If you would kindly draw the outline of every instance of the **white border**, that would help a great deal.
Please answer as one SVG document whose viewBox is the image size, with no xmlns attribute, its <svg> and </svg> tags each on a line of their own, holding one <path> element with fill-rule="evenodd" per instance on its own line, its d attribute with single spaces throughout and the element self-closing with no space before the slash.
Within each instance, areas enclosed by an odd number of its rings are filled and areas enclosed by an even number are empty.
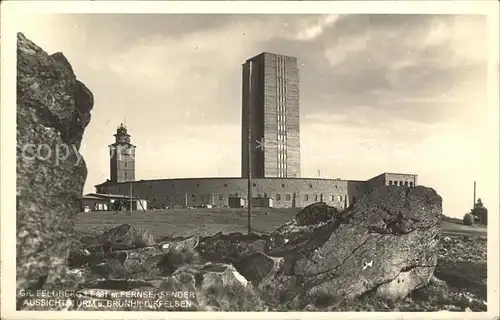
<svg viewBox="0 0 500 320">
<path fill-rule="evenodd" d="M 15 244 L 16 150 L 15 146 L 16 136 L 15 120 L 16 116 L 16 25 L 23 22 L 16 20 L 16 12 L 28 10 L 43 13 L 219 13 L 280 13 L 284 14 L 369 13 L 475 14 L 489 15 L 490 54 L 488 80 L 488 85 L 490 120 L 491 143 L 488 155 L 493 176 L 499 177 L 499 107 L 499 69 L 499 6 L 497 0 L 486 1 L 295 1 L 119 1 L 4 1 L 1 5 L 1 114 L 0 138 L 1 142 L 1 177 L 0 200 L 2 217 L 1 222 L 1 299 L 1 319 L 87 319 L 104 318 L 133 319 L 137 318 L 162 319 L 166 317 L 166 313 L 158 312 L 39 312 L 15 311 Z M 488 234 L 488 312 L 484 313 L 423 313 L 377 312 L 372 313 L 360 312 L 328 313 L 318 312 L 258 313 L 168 312 L 168 319 L 256 319 L 326 319 L 337 318 L 360 319 L 419 319 L 423 318 L 442 319 L 492 319 L 499 316 L 499 273 L 498 232 L 499 220 L 498 215 L 491 215 L 489 219 Z M 497 198 L 488 206 L 498 213 L 499 203 Z M 496 189 L 498 195 L 500 190 L 497 182 Z"/>
</svg>

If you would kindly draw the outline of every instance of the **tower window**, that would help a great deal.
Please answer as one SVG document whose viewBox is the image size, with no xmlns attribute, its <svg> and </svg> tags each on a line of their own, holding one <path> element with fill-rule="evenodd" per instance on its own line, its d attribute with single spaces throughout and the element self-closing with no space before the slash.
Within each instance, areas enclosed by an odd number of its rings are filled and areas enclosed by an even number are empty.
<svg viewBox="0 0 500 320">
<path fill-rule="evenodd" d="M 280 194 L 276 194 L 276 200 L 279 201 L 281 200 L 281 195 Z"/>
</svg>

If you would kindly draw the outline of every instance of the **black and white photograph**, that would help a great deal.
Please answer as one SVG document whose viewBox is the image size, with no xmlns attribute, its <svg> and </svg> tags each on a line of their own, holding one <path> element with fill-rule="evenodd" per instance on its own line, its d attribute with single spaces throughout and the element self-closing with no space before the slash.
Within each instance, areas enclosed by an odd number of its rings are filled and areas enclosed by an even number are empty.
<svg viewBox="0 0 500 320">
<path fill-rule="evenodd" d="M 302 319 L 325 313 L 355 313 L 356 318 L 388 317 L 401 319 L 427 317 L 453 319 L 493 319 L 499 316 L 498 245 L 499 206 L 498 1 L 375 2 L 309 1 L 220 1 L 159 2 L 124 1 L 8 1 L 2 5 L 2 105 L 1 130 L 2 210 L 1 237 L 2 319 L 20 319 L 54 317 L 71 318 L 137 316 L 144 313 L 145 318 L 185 317 L 241 317 L 231 312 L 256 312 L 255 317 L 278 319 Z"/>
</svg>

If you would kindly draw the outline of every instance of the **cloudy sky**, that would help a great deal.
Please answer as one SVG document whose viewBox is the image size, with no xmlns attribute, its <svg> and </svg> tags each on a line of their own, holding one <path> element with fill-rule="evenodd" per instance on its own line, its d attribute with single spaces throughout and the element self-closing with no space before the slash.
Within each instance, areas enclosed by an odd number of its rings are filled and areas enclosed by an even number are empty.
<svg viewBox="0 0 500 320">
<path fill-rule="evenodd" d="M 62 51 L 72 65 L 78 78 L 90 88 L 95 97 L 92 119 L 86 131 L 81 151 L 86 160 L 89 172 L 84 192 L 94 192 L 93 186 L 109 178 L 108 146 L 118 125 L 125 121 L 137 150 L 136 179 L 232 176 L 240 176 L 241 63 L 264 50 L 298 57 L 301 76 L 301 152 L 303 177 L 317 177 L 319 168 L 322 177 L 365 180 L 384 172 L 418 173 L 420 184 L 433 187 L 443 196 L 445 214 L 461 216 L 471 208 L 473 180 L 478 181 L 478 195 L 487 203 L 496 199 L 497 175 L 492 175 L 492 166 L 498 158 L 498 149 L 491 149 L 493 121 L 487 103 L 487 60 L 488 46 L 487 21 L 484 16 L 453 15 L 167 15 L 67 14 L 30 17 L 30 22 L 19 30 L 49 53 Z"/>
</svg>

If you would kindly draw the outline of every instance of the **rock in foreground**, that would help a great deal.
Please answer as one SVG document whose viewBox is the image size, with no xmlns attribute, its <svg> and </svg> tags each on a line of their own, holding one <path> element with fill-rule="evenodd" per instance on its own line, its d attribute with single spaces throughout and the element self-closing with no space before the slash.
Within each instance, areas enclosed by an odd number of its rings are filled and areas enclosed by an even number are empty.
<svg viewBox="0 0 500 320">
<path fill-rule="evenodd" d="M 378 299 L 389 300 L 398 300 L 428 283 L 436 267 L 442 198 L 432 189 L 423 187 L 403 188 L 390 186 L 378 188 L 341 213 L 333 213 L 331 220 L 325 221 L 322 214 L 319 220 L 302 223 L 296 219 L 272 233 L 265 253 L 256 254 L 237 264 L 238 271 L 261 290 L 266 293 L 267 298 L 277 304 L 291 303 L 300 308 L 309 303 L 327 304 L 368 295 Z M 314 212 L 310 207 L 303 210 Z"/>
<path fill-rule="evenodd" d="M 93 94 L 76 78 L 71 66 L 61 53 L 49 55 L 19 32 L 17 39 L 17 220 L 17 253 L 16 257 L 17 273 L 17 290 L 26 289 L 47 289 L 52 284 L 59 289 L 62 284 L 59 280 L 65 273 L 65 265 L 70 243 L 68 237 L 73 227 L 73 217 L 79 210 L 80 201 L 87 172 L 85 163 L 78 151 L 80 146 L 84 130 L 90 120 L 90 112 L 93 106 Z"/>
</svg>

